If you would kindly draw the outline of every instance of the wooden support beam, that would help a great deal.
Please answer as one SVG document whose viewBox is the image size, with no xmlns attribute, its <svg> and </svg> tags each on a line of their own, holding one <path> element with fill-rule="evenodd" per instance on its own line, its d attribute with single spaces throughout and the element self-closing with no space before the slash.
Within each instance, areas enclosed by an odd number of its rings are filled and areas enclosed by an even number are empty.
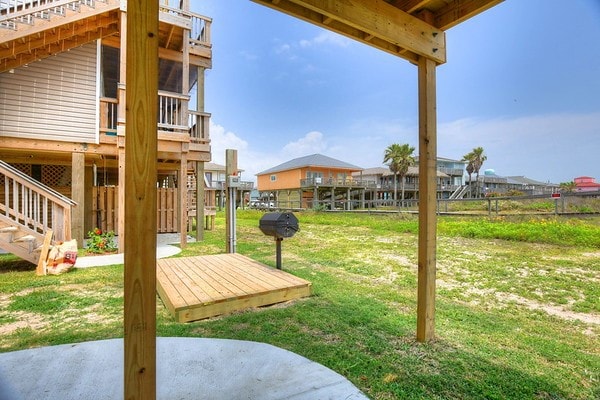
<svg viewBox="0 0 600 400">
<path fill-rule="evenodd" d="M 156 221 L 157 137 L 156 133 L 158 80 L 158 1 L 140 0 L 127 3 L 127 21 L 126 80 L 127 84 L 126 97 L 125 197 L 125 222 L 124 347 L 124 399 L 154 400 L 156 395 Z"/>
<path fill-rule="evenodd" d="M 236 214 L 235 204 L 232 205 L 230 199 L 230 189 L 228 182 L 228 177 L 232 175 L 237 175 L 238 170 L 237 163 L 237 150 L 231 149 L 226 149 L 226 165 L 225 178 L 226 182 L 225 185 L 227 189 L 226 216 L 226 253 L 235 253 L 235 212 Z"/>
<path fill-rule="evenodd" d="M 77 204 L 72 210 L 71 228 L 72 238 L 77 240 L 77 245 L 83 248 L 84 232 L 85 204 L 85 153 L 75 152 L 72 155 L 72 164 L 71 197 Z"/>
<path fill-rule="evenodd" d="M 204 230 L 205 210 L 204 206 L 205 202 L 205 184 L 204 180 L 205 174 L 205 166 L 204 162 L 196 162 L 196 230 L 196 241 L 199 242 L 204 240 Z"/>
<path fill-rule="evenodd" d="M 436 63 L 422 56 L 418 63 L 419 121 L 419 234 L 418 251 L 417 340 L 423 342 L 433 339 L 435 332 L 435 298 L 436 276 L 436 227 L 437 223 L 436 210 L 437 193 L 436 174 L 437 145 L 436 110 Z"/>
<path fill-rule="evenodd" d="M 118 104 L 117 119 L 117 143 L 118 169 L 118 183 L 119 187 L 118 194 L 118 227 L 117 231 L 118 239 L 118 249 L 119 253 L 124 253 L 125 249 L 125 166 L 126 159 L 125 152 L 125 133 L 126 129 L 124 116 L 126 115 L 126 92 L 125 92 L 127 76 L 127 13 L 123 12 L 121 15 L 121 24 L 119 70 L 120 81 L 117 87 Z"/>
<path fill-rule="evenodd" d="M 420 55 L 442 64 L 446 62 L 446 55 L 445 32 L 389 4 L 383 0 L 362 1 L 358 0 L 282 0 L 276 3 L 269 0 L 252 0 L 255 2 L 285 13 L 322 27 L 336 32 L 416 63 Z"/>
<path fill-rule="evenodd" d="M 444 8 L 436 12 L 434 25 L 443 30 L 449 29 L 478 14 L 483 12 L 488 9 L 494 7 L 505 0 L 450 0 Z"/>
<path fill-rule="evenodd" d="M 179 203 L 179 213 L 178 220 L 179 218 L 180 241 L 180 246 L 183 250 L 187 245 L 187 223 L 188 219 L 187 182 L 187 153 L 182 153 L 182 158 L 180 164 L 179 175 L 178 179 L 179 197 L 178 201 Z"/>
</svg>

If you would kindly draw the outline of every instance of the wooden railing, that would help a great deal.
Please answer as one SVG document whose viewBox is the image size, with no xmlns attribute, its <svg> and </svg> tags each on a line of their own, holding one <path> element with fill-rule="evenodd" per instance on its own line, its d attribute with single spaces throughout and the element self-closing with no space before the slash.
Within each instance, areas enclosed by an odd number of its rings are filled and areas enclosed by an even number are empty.
<svg viewBox="0 0 600 400">
<path fill-rule="evenodd" d="M 12 29 L 16 29 L 16 23 L 32 25 L 36 19 L 48 20 L 53 15 L 65 16 L 67 11 L 78 11 L 82 5 L 89 7 L 94 7 L 95 1 L 105 2 L 102 0 L 0 0 L 0 27 Z"/>
<path fill-rule="evenodd" d="M 71 240 L 71 208 L 76 205 L 74 201 L 53 190 L 4 162 L 0 160 L 0 180 L 3 184 L 4 191 L 0 205 L 0 215 L 11 220 L 15 224 L 26 227 L 41 234 L 45 234 L 49 230 L 54 231 L 54 239 L 58 241 Z"/>
<path fill-rule="evenodd" d="M 159 108 L 157 128 L 159 132 L 166 133 L 177 133 L 189 135 L 189 139 L 191 143 L 200 144 L 206 144 L 210 142 L 209 125 L 211 114 L 197 111 L 188 111 L 187 122 L 183 110 L 183 102 L 188 101 L 189 97 L 184 95 L 165 91 L 159 91 Z M 100 100 L 100 115 L 99 130 L 101 135 L 108 135 L 112 136 L 116 135 L 117 129 L 117 117 L 118 103 L 117 99 L 102 97 Z"/>
<path fill-rule="evenodd" d="M 322 186 L 349 187 L 356 187 L 377 188 L 377 182 L 371 180 L 349 179 L 317 178 L 307 178 L 301 180 L 301 186 L 302 188 L 318 186 Z"/>
<path fill-rule="evenodd" d="M 200 144 L 205 144 L 210 142 L 209 129 L 209 123 L 211 114 L 203 112 L 195 111 L 189 111 L 189 119 L 188 124 L 190 127 L 189 131 L 190 135 L 190 142 Z"/>
<path fill-rule="evenodd" d="M 112 136 L 116 135 L 117 129 L 117 117 L 118 101 L 116 98 L 112 98 L 100 97 L 100 114 L 99 129 L 101 134 L 111 135 Z"/>
<path fill-rule="evenodd" d="M 186 124 L 185 117 L 185 113 L 183 108 L 184 102 L 189 102 L 189 96 L 177 93 L 164 91 L 159 91 L 158 94 L 159 101 L 158 112 L 158 130 L 168 132 L 183 132 L 187 133 L 189 128 Z"/>
<path fill-rule="evenodd" d="M 159 10 L 161 14 L 174 16 L 183 20 L 190 33 L 188 39 L 192 47 L 197 46 L 210 47 L 211 34 L 210 34 L 212 19 L 190 11 L 182 9 L 182 1 L 177 4 L 168 4 L 174 2 L 165 1 L 163 0 L 159 5 Z"/>
</svg>

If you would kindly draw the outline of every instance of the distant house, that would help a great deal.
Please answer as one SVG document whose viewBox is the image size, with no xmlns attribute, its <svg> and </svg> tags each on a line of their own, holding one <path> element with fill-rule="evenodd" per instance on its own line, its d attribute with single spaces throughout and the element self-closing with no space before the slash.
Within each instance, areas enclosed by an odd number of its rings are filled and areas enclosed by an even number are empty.
<svg viewBox="0 0 600 400">
<path fill-rule="evenodd" d="M 508 190 L 514 189 L 524 193 L 524 194 L 529 195 L 551 194 L 552 193 L 558 192 L 559 185 L 547 182 L 542 182 L 531 179 L 524 176 L 507 176 L 507 182 Z"/>
<path fill-rule="evenodd" d="M 573 179 L 575 183 L 577 192 L 583 192 L 600 191 L 600 183 L 595 182 L 595 178 L 586 176 L 578 177 Z"/>
<path fill-rule="evenodd" d="M 225 203 L 226 197 L 225 193 L 226 189 L 226 166 L 210 162 L 209 162 L 205 164 L 205 185 L 207 192 L 213 192 L 215 200 L 214 204 L 219 210 L 225 207 Z M 237 191 L 238 193 L 236 197 L 242 206 L 249 202 L 250 197 L 250 193 L 254 188 L 254 182 L 248 181 L 241 181 Z M 241 180 L 241 175 L 244 170 L 238 168 L 238 175 Z"/>
<path fill-rule="evenodd" d="M 550 194 L 558 191 L 558 185 L 546 182 L 537 181 L 523 176 L 498 176 L 493 169 L 487 169 L 479 176 L 479 187 L 482 191 L 481 195 L 488 195 L 492 193 L 503 195 L 508 195 L 512 192 L 519 192 L 525 195 L 535 195 Z"/>
<path fill-rule="evenodd" d="M 330 207 L 339 207 L 341 202 L 344 208 L 352 195 L 361 196 L 356 191 L 360 189 L 367 189 L 362 180 L 353 179 L 353 173 L 362 171 L 361 167 L 320 154 L 313 154 L 291 160 L 261 172 L 257 174 L 257 185 L 260 193 L 260 197 L 280 208 L 311 208 L 321 204 Z"/>
<path fill-rule="evenodd" d="M 462 161 L 439 157 L 436 162 L 437 168 L 437 174 L 438 198 L 448 198 L 464 184 L 464 178 L 466 163 Z M 359 173 L 354 173 L 352 177 L 365 179 L 376 182 L 376 191 L 374 191 L 367 196 L 369 201 L 382 202 L 389 201 L 394 198 L 393 194 L 394 188 L 394 179 L 400 180 L 386 167 L 367 168 Z M 404 178 L 405 199 L 418 199 L 419 174 L 418 157 L 416 157 L 414 166 L 409 167 L 408 171 Z M 397 182 L 396 187 L 400 190 L 400 182 Z"/>
</svg>

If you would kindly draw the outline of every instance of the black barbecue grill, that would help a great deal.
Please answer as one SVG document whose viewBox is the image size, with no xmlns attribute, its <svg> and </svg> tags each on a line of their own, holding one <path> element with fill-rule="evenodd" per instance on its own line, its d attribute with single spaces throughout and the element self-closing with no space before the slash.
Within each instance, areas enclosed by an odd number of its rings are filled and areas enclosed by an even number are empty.
<svg viewBox="0 0 600 400">
<path fill-rule="evenodd" d="M 276 242 L 276 265 L 278 269 L 281 269 L 281 243 L 283 239 L 292 237 L 299 229 L 298 219 L 291 212 L 276 212 L 272 213 L 267 213 L 259 220 L 259 229 L 266 235 L 274 237 Z"/>
</svg>

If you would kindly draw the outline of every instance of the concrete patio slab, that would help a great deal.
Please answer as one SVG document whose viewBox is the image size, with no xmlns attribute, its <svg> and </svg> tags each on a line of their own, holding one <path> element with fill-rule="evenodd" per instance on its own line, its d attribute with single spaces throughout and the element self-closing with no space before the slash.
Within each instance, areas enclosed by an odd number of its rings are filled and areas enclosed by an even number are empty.
<svg viewBox="0 0 600 400">
<path fill-rule="evenodd" d="M 346 379 L 332 370 L 298 355 L 268 344 L 235 340 L 192 338 L 157 338 L 157 399 L 198 400 L 281 400 L 285 399 L 294 400 L 339 399 L 356 400 L 368 398 Z M 51 400 L 111 400 L 124 398 L 123 339 L 107 340 L 47 347 L 0 354 L 0 400 L 15 400 L 44 399 Z"/>
</svg>

